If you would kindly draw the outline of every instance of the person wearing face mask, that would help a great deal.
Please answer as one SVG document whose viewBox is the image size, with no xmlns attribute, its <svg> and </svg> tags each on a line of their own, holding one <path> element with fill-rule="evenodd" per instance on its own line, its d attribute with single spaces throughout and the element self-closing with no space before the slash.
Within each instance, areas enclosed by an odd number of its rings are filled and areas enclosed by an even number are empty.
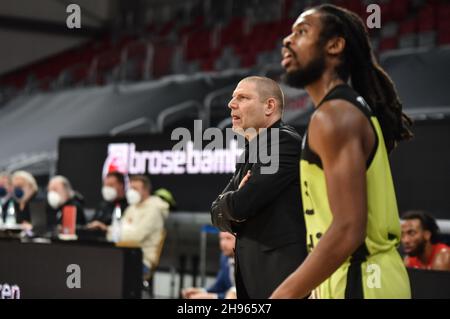
<svg viewBox="0 0 450 319">
<path fill-rule="evenodd" d="M 48 186 L 47 201 L 48 206 L 47 209 L 47 222 L 49 227 L 52 228 L 61 224 L 62 220 L 62 212 L 66 206 L 76 206 L 76 225 L 85 225 L 86 223 L 83 206 L 83 204 L 79 197 L 73 189 L 68 179 L 63 176 L 58 175 L 50 179 Z"/>
<path fill-rule="evenodd" d="M 143 252 L 143 269 L 144 275 L 148 274 L 156 268 L 158 262 L 160 246 L 165 233 L 164 224 L 169 212 L 169 204 L 157 196 L 151 196 L 151 186 L 149 178 L 145 176 L 140 175 L 130 177 L 130 184 L 126 196 L 128 202 L 130 206 L 126 209 L 121 220 L 121 236 L 120 241 L 127 242 L 138 242 Z M 111 233 L 112 227 L 108 227 L 108 238 L 111 238 Z"/>
<path fill-rule="evenodd" d="M 16 222 L 22 226 L 27 229 L 32 229 L 31 222 L 29 204 L 35 197 L 37 193 L 38 189 L 37 183 L 35 179 L 29 172 L 23 171 L 17 171 L 13 173 L 11 179 L 11 183 L 12 187 L 11 192 L 13 202 L 14 200 L 14 205 L 16 217 Z"/>
<path fill-rule="evenodd" d="M 89 229 L 98 229 L 106 231 L 108 225 L 111 225 L 112 221 L 112 216 L 116 206 L 119 206 L 122 214 L 128 206 L 128 203 L 125 196 L 125 179 L 123 174 L 119 172 L 109 172 L 103 181 L 102 194 L 103 199 L 101 202 L 91 222 L 87 225 Z"/>
</svg>

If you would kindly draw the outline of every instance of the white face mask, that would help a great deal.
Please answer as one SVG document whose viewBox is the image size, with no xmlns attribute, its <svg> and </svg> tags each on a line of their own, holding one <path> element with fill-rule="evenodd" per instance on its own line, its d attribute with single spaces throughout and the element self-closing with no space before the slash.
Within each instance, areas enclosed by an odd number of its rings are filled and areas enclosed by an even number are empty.
<svg viewBox="0 0 450 319">
<path fill-rule="evenodd" d="M 117 192 L 115 188 L 109 186 L 106 186 L 102 187 L 102 195 L 105 201 L 111 202 L 115 200 L 117 197 Z"/>
<path fill-rule="evenodd" d="M 53 209 L 57 209 L 62 203 L 62 199 L 59 193 L 58 193 L 54 191 L 50 191 L 47 195 L 47 200 L 49 204 Z"/>
<path fill-rule="evenodd" d="M 133 189 L 129 189 L 126 194 L 126 196 L 127 200 L 130 205 L 138 204 L 141 200 L 141 196 L 139 192 Z"/>
</svg>

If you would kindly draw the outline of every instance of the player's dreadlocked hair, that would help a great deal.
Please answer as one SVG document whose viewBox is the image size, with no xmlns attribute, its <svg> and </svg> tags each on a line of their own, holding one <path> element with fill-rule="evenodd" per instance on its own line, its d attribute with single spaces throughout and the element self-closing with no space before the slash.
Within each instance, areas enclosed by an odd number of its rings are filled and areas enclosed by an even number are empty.
<svg viewBox="0 0 450 319">
<path fill-rule="evenodd" d="M 319 41 L 319 45 L 324 45 L 328 40 L 334 37 L 343 37 L 346 42 L 344 51 L 341 59 L 342 63 L 338 66 L 336 71 L 341 78 L 346 81 L 350 78 L 353 87 L 367 102 L 372 108 L 381 125 L 386 145 L 389 152 L 393 150 L 399 141 L 411 139 L 413 135 L 410 129 L 412 122 L 410 118 L 402 112 L 402 106 L 394 85 L 390 78 L 377 62 L 372 49 L 367 30 L 362 20 L 355 13 L 333 5 L 325 4 L 314 8 L 322 14 L 322 29 Z"/>
</svg>

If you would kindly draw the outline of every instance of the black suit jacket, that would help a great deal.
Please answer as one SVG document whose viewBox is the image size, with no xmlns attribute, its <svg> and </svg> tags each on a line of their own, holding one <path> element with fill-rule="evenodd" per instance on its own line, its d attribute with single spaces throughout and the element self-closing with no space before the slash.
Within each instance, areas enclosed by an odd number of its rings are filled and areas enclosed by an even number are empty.
<svg viewBox="0 0 450 319">
<path fill-rule="evenodd" d="M 96 212 L 94 216 L 93 221 L 99 221 L 105 224 L 106 225 L 111 225 L 113 213 L 117 204 L 119 204 L 121 209 L 122 215 L 128 206 L 128 203 L 125 197 L 118 200 L 111 202 L 103 200 L 100 202 L 99 207 Z"/>
<path fill-rule="evenodd" d="M 213 224 L 221 230 L 235 233 L 237 238 L 235 251 L 236 263 L 236 282 L 238 298 L 268 298 L 278 285 L 300 265 L 306 257 L 306 233 L 301 200 L 299 177 L 299 167 L 301 147 L 301 137 L 294 129 L 278 121 L 270 128 L 246 145 L 244 156 L 245 163 L 238 163 L 233 177 L 222 193 L 212 204 L 211 213 Z M 274 156 L 270 163 L 260 156 L 256 156 L 256 163 L 250 159 L 255 159 L 254 144 L 266 138 L 268 142 L 268 154 L 273 155 L 278 145 L 279 156 Z M 261 168 L 274 164 L 278 164 L 278 170 L 271 174 L 263 174 Z M 238 189 L 240 182 L 249 169 L 252 175 L 249 180 L 242 188 Z M 278 129 L 279 135 L 279 140 L 273 139 L 271 134 Z"/>
</svg>

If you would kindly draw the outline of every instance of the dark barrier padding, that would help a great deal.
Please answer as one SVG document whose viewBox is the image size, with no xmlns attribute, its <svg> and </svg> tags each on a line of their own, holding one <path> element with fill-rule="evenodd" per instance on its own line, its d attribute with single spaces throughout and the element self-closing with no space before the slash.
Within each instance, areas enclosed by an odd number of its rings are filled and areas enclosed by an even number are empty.
<svg viewBox="0 0 450 319">
<path fill-rule="evenodd" d="M 441 106 L 450 106 L 450 91 L 448 88 L 450 81 L 450 49 L 446 48 L 439 49 L 399 54 L 391 54 L 381 59 L 381 64 L 392 78 L 400 95 L 402 101 L 406 108 Z"/>
<path fill-rule="evenodd" d="M 408 272 L 410 279 L 412 294 L 413 299 L 450 299 L 450 271 L 437 271 L 414 269 L 408 269 Z"/>
<path fill-rule="evenodd" d="M 435 120 L 416 122 L 413 129 L 415 136 L 413 140 L 400 143 L 397 149 L 392 152 L 390 159 L 392 171 L 396 192 L 398 204 L 400 212 L 417 209 L 423 209 L 432 213 L 435 218 L 444 219 L 450 219 L 450 202 L 449 198 L 450 174 L 450 120 Z"/>
<path fill-rule="evenodd" d="M 40 243 L 22 243 L 18 241 L 0 240 L 0 277 L 1 293 L 12 289 L 15 294 L 14 297 L 27 298 L 140 298 L 142 283 L 142 253 L 140 249 L 120 248 L 105 244 L 89 245 L 76 242 L 70 243 L 59 242 L 50 244 Z M 72 276 L 76 270 L 69 265 L 79 265 L 80 283 L 80 288 L 74 287 L 69 287 L 67 283 L 76 283 Z"/>
</svg>

